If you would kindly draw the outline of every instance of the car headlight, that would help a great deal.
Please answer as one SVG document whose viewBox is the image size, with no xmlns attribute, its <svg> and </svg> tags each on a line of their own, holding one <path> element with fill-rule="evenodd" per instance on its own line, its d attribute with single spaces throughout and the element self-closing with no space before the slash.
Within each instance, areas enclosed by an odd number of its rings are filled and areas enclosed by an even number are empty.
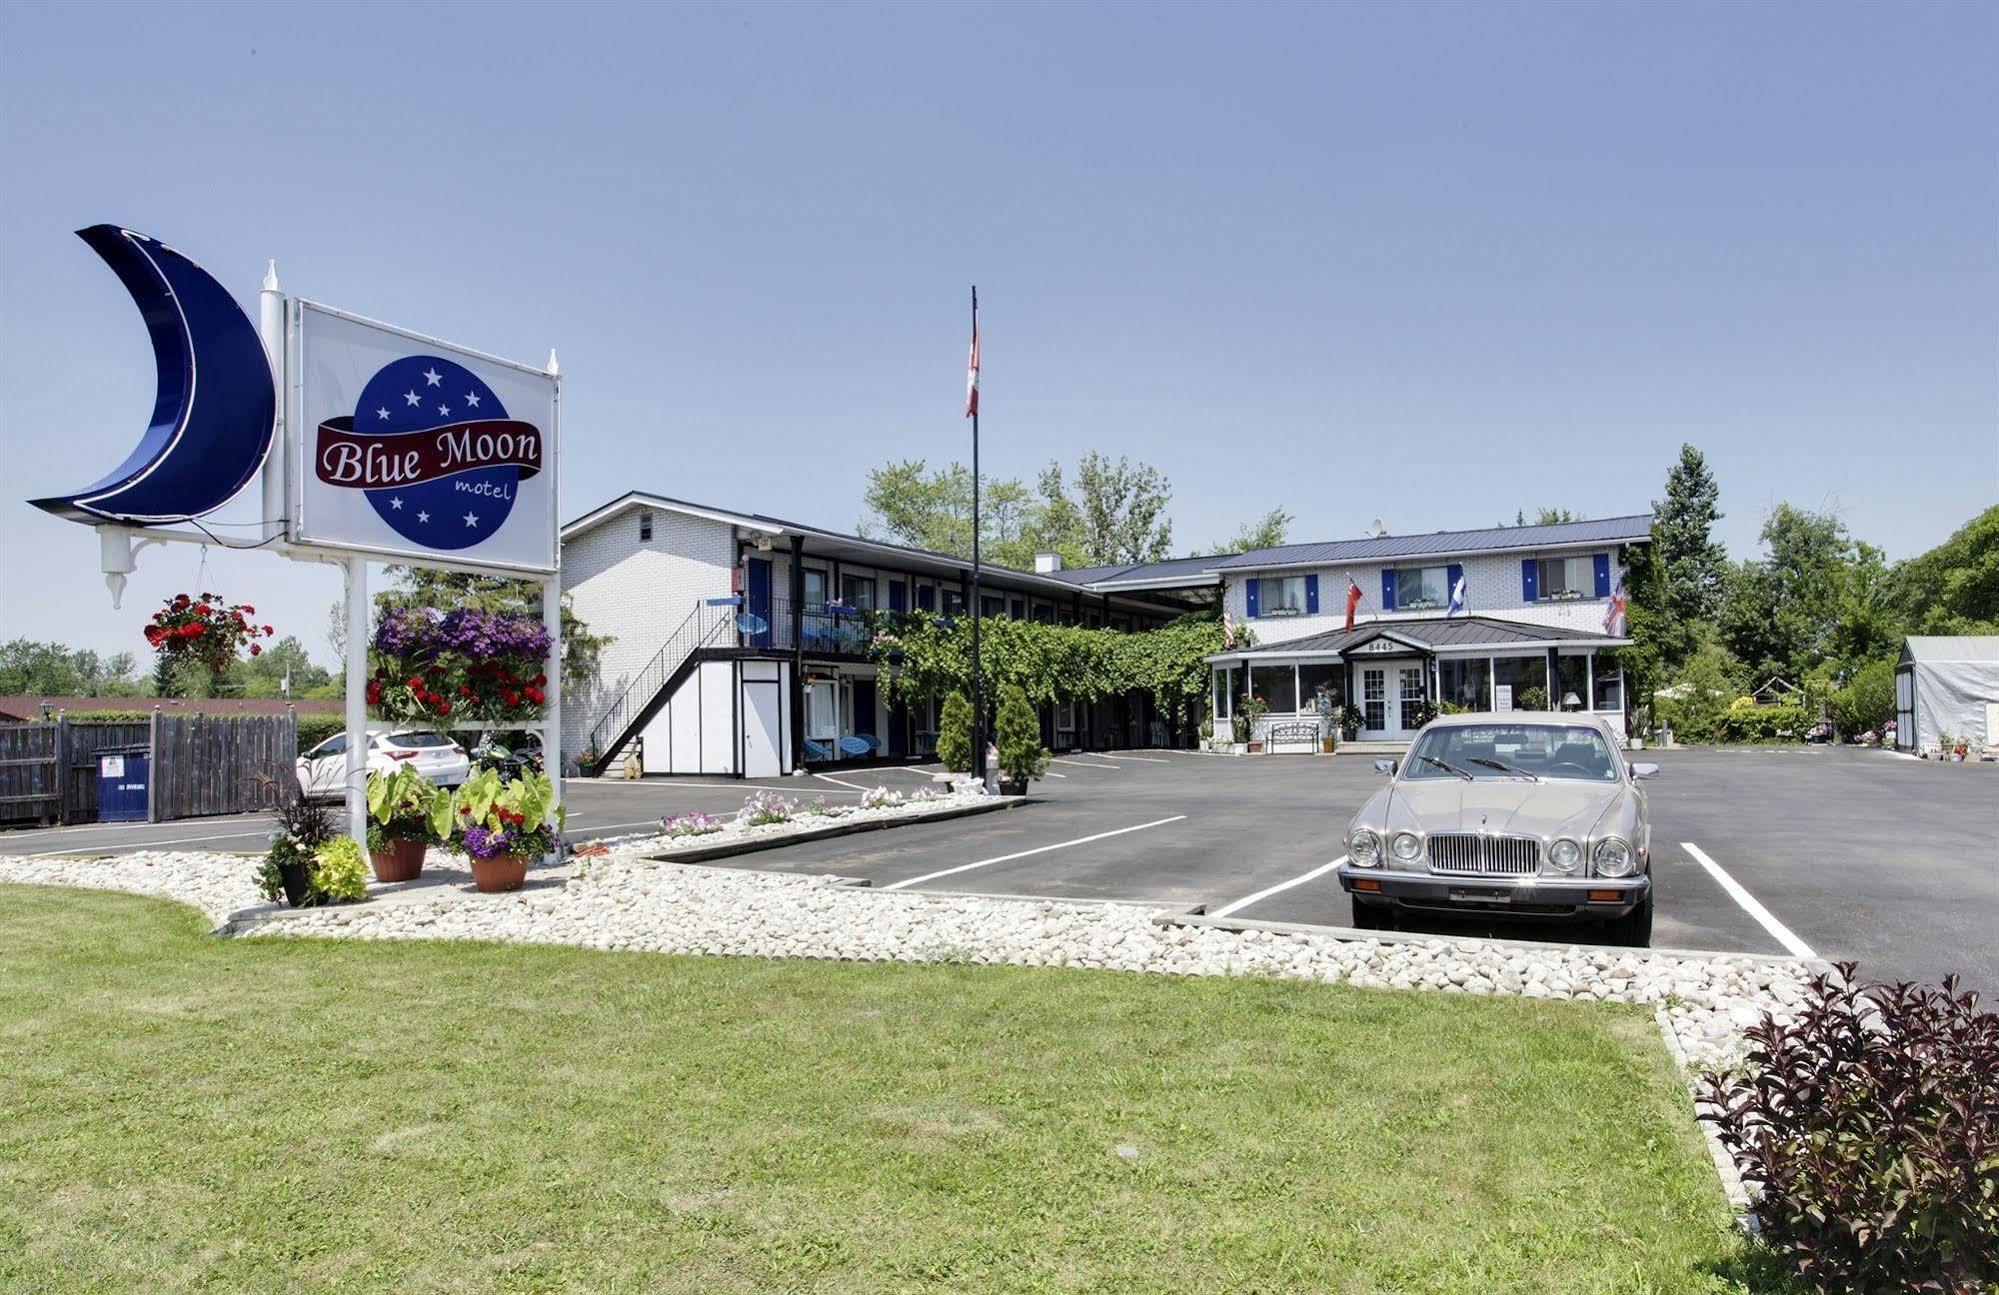
<svg viewBox="0 0 1999 1295">
<path fill-rule="evenodd" d="M 1359 829 L 1352 832 L 1348 838 L 1347 847 L 1349 859 L 1358 866 L 1367 867 L 1377 866 L 1381 859 L 1381 844 L 1379 836 L 1373 832 L 1365 829 Z"/>
<path fill-rule="evenodd" d="M 1422 850 L 1421 840 L 1414 833 L 1402 832 L 1395 836 L 1391 844 L 1391 851 L 1398 860 L 1410 863 L 1420 857 Z"/>
<path fill-rule="evenodd" d="M 1622 877 L 1630 874 L 1633 867 L 1633 856 L 1631 848 L 1625 841 L 1615 838 L 1607 838 L 1597 843 L 1593 852 L 1593 865 L 1597 875 L 1607 877 Z"/>
<path fill-rule="evenodd" d="M 1581 862 L 1581 849 L 1575 841 L 1567 839 L 1559 839 L 1552 843 L 1548 853 L 1548 860 L 1553 870 L 1564 873 L 1574 873 Z"/>
</svg>

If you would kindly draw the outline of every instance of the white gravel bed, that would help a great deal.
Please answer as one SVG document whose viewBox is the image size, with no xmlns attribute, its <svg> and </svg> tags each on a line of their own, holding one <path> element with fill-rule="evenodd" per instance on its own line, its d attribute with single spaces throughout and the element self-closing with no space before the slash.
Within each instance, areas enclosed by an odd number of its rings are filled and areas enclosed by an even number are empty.
<svg viewBox="0 0 1999 1295">
<path fill-rule="evenodd" d="M 975 784 L 959 780 L 948 790 L 939 785 L 930 795 L 907 795 L 879 787 L 864 795 L 859 802 L 833 801 L 824 796 L 782 796 L 793 808 L 793 816 L 784 821 L 751 825 L 742 811 L 726 815 L 683 815 L 702 818 L 719 825 L 715 830 L 674 834 L 663 832 L 608 838 L 603 843 L 622 854 L 637 853 L 661 855 L 684 850 L 702 850 L 748 842 L 761 843 L 841 825 L 890 822 L 994 804 L 994 799 Z"/>
<path fill-rule="evenodd" d="M 1324 934 L 1157 924 L 1150 906 L 885 892 L 834 884 L 829 879 L 648 861 L 656 837 L 617 844 L 608 856 L 585 860 L 564 886 L 484 897 L 450 886 L 421 897 L 404 893 L 395 904 L 360 904 L 279 913 L 248 934 L 371 939 L 466 939 L 686 954 L 1073 967 L 1185 975 L 1263 975 L 1365 987 L 1656 1005 L 1688 1065 L 1727 1064 L 1741 1053 L 1741 1030 L 1769 1010 L 1784 1014 L 1800 1001 L 1809 972 L 1801 963 L 1746 957 L 1694 957 L 1603 949 L 1517 948 L 1468 939 L 1389 942 Z M 0 880 L 93 886 L 182 899 L 216 920 L 261 900 L 250 881 L 255 862 L 235 855 L 139 854 L 96 862 L 0 859 Z"/>
</svg>

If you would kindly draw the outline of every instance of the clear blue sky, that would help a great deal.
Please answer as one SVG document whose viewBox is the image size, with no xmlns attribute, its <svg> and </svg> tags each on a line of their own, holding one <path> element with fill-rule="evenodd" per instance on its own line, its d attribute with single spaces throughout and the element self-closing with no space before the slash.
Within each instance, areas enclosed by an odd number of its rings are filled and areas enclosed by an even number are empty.
<svg viewBox="0 0 1999 1295">
<path fill-rule="evenodd" d="M 611 8 L 7 5 L 0 17 L 0 632 L 144 653 L 137 627 L 159 598 L 196 583 L 196 552 L 147 550 L 121 613 L 109 610 L 90 534 L 18 501 L 92 482 L 131 448 L 151 406 L 145 333 L 115 278 L 68 231 L 106 220 L 158 235 L 204 263 L 252 306 L 266 256 L 292 292 L 527 361 L 559 346 L 565 375 L 564 516 L 636 487 L 842 527 L 858 520 L 865 469 L 888 458 L 960 456 L 967 285 L 978 282 L 985 311 L 985 464 L 1011 476 L 1092 447 L 1154 461 L 1173 481 L 1177 547 L 1211 546 L 1275 503 L 1297 515 L 1293 539 L 1491 524 L 1546 504 L 1600 516 L 1644 509 L 1683 439 L 1705 449 L 1722 479 L 1725 541 L 1743 556 L 1773 503 L 1833 508 L 1893 558 L 1923 550 L 1999 496 L 1999 153 L 1994 5 L 1476 5 Z M 211 587 L 252 602 L 321 657 L 335 574 L 264 557 L 210 556 Z"/>
</svg>

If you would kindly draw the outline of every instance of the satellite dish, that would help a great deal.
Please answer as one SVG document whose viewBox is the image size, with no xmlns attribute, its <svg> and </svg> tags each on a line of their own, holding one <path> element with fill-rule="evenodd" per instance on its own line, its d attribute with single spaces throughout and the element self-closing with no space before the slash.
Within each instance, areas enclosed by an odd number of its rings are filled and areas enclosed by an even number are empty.
<svg viewBox="0 0 1999 1295">
<path fill-rule="evenodd" d="M 1382 520 L 1378 516 L 1369 524 L 1368 533 L 1371 538 L 1381 538 L 1388 535 Z"/>
<path fill-rule="evenodd" d="M 80 491 L 31 501 L 52 514 L 88 524 L 184 522 L 220 507 L 257 475 L 273 438 L 277 394 L 261 336 L 228 291 L 198 265 L 157 240 L 113 225 L 97 225 L 76 232 L 119 276 L 144 318 L 155 353 L 158 387 L 151 424 L 127 460 L 105 478 Z"/>
</svg>

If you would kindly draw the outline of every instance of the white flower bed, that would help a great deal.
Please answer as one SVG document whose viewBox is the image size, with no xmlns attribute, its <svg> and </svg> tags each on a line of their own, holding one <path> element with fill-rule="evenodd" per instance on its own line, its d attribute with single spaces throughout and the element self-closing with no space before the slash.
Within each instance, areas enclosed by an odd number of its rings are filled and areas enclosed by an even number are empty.
<svg viewBox="0 0 1999 1295">
<path fill-rule="evenodd" d="M 830 802 L 825 796 L 790 798 L 773 791 L 758 791 L 748 798 L 742 809 L 727 817 L 694 812 L 664 819 L 661 833 L 622 837 L 605 842 L 621 854 L 669 854 L 677 850 L 706 849 L 749 841 L 763 842 L 843 824 L 887 822 L 993 803 L 976 782 L 962 780 L 949 786 L 926 786 L 909 793 L 878 787 L 864 793 L 857 803 Z"/>
<path fill-rule="evenodd" d="M 854 888 L 818 878 L 647 861 L 663 837 L 621 841 L 605 857 L 588 860 L 563 887 L 476 897 L 455 886 L 397 896 L 399 902 L 283 912 L 249 933 L 371 939 L 470 939 L 689 954 L 1075 967 L 1185 975 L 1264 975 L 1378 988 L 1655 1004 L 1689 1064 L 1726 1063 L 1740 1053 L 1740 1031 L 1769 1009 L 1783 1014 L 1800 1001 L 1808 971 L 1799 964 L 1746 957 L 1703 958 L 1586 949 L 1510 947 L 1477 940 L 1438 939 L 1410 942 L 1155 923 L 1151 908 L 1137 905 L 988 899 Z M 252 861 L 231 855 L 137 855 L 90 863 L 0 859 L 0 879 L 107 887 L 184 899 L 215 918 L 257 902 Z"/>
</svg>

